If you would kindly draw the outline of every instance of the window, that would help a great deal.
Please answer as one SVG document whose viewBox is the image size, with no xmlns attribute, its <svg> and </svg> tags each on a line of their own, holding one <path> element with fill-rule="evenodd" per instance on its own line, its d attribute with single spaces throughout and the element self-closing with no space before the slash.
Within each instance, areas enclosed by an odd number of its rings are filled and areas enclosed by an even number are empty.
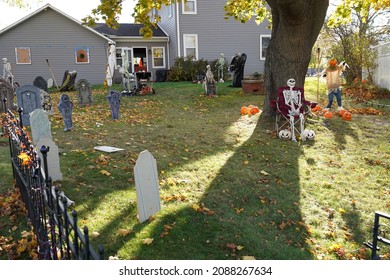
<svg viewBox="0 0 390 280">
<path fill-rule="evenodd" d="M 271 35 L 260 35 L 260 60 L 265 60 L 268 46 L 270 41 Z"/>
<path fill-rule="evenodd" d="M 185 34 L 183 35 L 184 47 L 184 56 L 186 57 L 190 56 L 194 57 L 194 59 L 198 60 L 198 38 L 196 34 Z"/>
<path fill-rule="evenodd" d="M 168 6 L 168 17 L 171 18 L 173 14 L 173 4 L 172 4 Z"/>
<path fill-rule="evenodd" d="M 16 64 L 31 64 L 31 57 L 30 48 L 28 47 L 16 47 L 15 50 L 16 60 Z"/>
<path fill-rule="evenodd" d="M 88 64 L 89 62 L 89 48 L 86 48 L 83 47 L 79 48 L 75 48 L 75 56 L 76 64 Z"/>
<path fill-rule="evenodd" d="M 182 13 L 185 14 L 197 14 L 197 4 L 196 0 L 182 0 Z"/>
<path fill-rule="evenodd" d="M 165 68 L 165 48 L 163 47 L 152 47 L 152 54 L 153 68 Z"/>
</svg>

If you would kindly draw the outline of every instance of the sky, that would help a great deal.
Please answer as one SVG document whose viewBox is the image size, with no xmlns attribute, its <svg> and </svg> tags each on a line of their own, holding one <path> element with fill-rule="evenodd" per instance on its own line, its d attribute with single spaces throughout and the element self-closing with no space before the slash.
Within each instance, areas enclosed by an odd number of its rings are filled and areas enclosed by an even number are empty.
<svg viewBox="0 0 390 280">
<path fill-rule="evenodd" d="M 91 10 L 99 5 L 100 0 L 25 0 L 29 5 L 31 7 L 25 8 L 11 7 L 0 0 L 0 9 L 1 13 L 0 20 L 0 30 L 16 22 L 22 18 L 42 7 L 48 3 L 72 17 L 76 19 L 81 21 L 81 19 L 90 14 Z M 131 16 L 136 0 L 124 0 L 123 5 L 123 13 L 120 18 L 118 22 L 125 23 L 132 23 L 133 19 Z M 330 3 L 334 3 L 340 0 L 330 0 Z"/>
<path fill-rule="evenodd" d="M 11 7 L 0 0 L 0 9 L 1 13 L 0 20 L 0 30 L 12 24 L 47 4 L 48 3 L 72 17 L 76 19 L 81 21 L 81 19 L 90 14 L 91 10 L 99 5 L 100 0 L 25 0 L 30 7 L 26 8 Z M 123 13 L 120 18 L 118 22 L 127 23 L 132 23 L 133 19 L 131 16 L 133 9 L 135 1 L 133 0 L 125 0 L 123 3 Z"/>
</svg>

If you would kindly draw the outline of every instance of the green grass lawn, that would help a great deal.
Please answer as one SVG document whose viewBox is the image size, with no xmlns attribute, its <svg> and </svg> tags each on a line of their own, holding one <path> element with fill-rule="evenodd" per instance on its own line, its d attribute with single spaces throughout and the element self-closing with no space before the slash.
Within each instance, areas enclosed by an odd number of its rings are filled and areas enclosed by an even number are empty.
<svg viewBox="0 0 390 280">
<path fill-rule="evenodd" d="M 382 115 L 353 115 L 352 121 L 344 121 L 339 116 L 329 120 L 319 116 L 311 116 L 305 127 L 316 131 L 315 141 L 300 142 L 284 141 L 277 138 L 274 129 L 274 118 L 240 115 L 240 107 L 251 104 L 262 108 L 264 96 L 243 94 L 240 89 L 230 87 L 228 83 L 218 85 L 218 98 L 206 98 L 200 85 L 186 82 L 154 84 L 156 95 L 122 97 L 120 119 L 112 121 L 107 100 L 107 90 L 94 89 L 94 106 L 79 108 L 75 91 L 68 93 L 75 104 L 73 119 L 75 130 L 66 133 L 58 110 L 51 116 L 53 137 L 59 148 L 63 180 L 58 184 L 76 204 L 73 209 L 77 210 L 81 226 L 88 225 L 94 245 L 103 244 L 106 256 L 122 259 L 242 259 L 246 258 L 265 259 L 367 259 L 371 253 L 365 249 L 362 242 L 371 240 L 374 211 L 390 212 L 389 163 L 389 108 L 381 108 Z M 148 150 L 156 158 L 160 185 L 161 211 L 141 225 L 137 218 L 137 204 L 133 169 L 138 156 L 144 150 Z M 0 188 L 3 192 L 10 186 L 12 173 L 7 165 L 7 146 L 1 145 Z M 317 101 L 317 79 L 308 79 L 305 89 L 306 99 Z M 96 145 L 107 145 L 126 149 L 120 152 L 107 154 L 93 149 Z M 344 108 L 359 108 L 367 106 L 344 96 Z M 318 97 L 320 104 L 326 104 L 324 87 L 321 83 Z M 53 104 L 58 104 L 60 93 L 52 93 Z M 389 248 L 383 248 L 382 255 L 390 252 Z"/>
</svg>

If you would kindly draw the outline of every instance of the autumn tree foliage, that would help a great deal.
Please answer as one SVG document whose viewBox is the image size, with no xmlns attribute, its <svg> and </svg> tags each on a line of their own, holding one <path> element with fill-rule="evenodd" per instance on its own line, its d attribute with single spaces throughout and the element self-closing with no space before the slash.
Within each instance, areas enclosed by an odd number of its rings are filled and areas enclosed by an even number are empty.
<svg viewBox="0 0 390 280">
<path fill-rule="evenodd" d="M 294 78 L 298 87 L 303 87 L 306 73 L 311 57 L 311 51 L 325 20 L 330 0 L 227 0 L 224 8 L 226 17 L 231 17 L 243 23 L 254 17 L 258 24 L 268 17 L 272 23 L 272 33 L 265 64 L 265 85 L 266 95 L 263 111 L 265 115 L 269 115 L 273 112 L 269 101 L 276 98 L 276 88 L 284 86 L 289 78 Z M 159 16 L 149 17 L 153 9 L 159 10 L 163 6 L 172 5 L 177 0 L 138 0 L 132 14 L 136 22 L 144 25 L 142 32 L 145 37 L 151 37 L 152 29 L 160 20 Z M 90 15 L 83 21 L 93 26 L 100 17 L 110 26 L 115 27 L 118 23 L 118 15 L 122 13 L 122 0 L 101 0 L 100 5 L 92 11 Z M 338 20 L 348 20 L 351 15 L 351 8 L 370 4 L 373 9 L 380 10 L 390 6 L 390 0 L 341 0 L 336 12 L 334 24 L 338 24 Z"/>
</svg>

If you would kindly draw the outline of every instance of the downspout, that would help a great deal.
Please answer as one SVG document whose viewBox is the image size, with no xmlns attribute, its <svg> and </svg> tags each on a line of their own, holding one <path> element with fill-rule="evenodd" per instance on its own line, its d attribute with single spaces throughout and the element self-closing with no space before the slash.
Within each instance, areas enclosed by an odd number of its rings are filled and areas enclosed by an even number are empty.
<svg viewBox="0 0 390 280">
<path fill-rule="evenodd" d="M 181 48 L 180 31 L 180 26 L 179 19 L 180 21 L 179 14 L 179 1 L 176 1 L 176 23 L 177 41 L 177 56 L 180 57 L 181 57 Z"/>
</svg>

